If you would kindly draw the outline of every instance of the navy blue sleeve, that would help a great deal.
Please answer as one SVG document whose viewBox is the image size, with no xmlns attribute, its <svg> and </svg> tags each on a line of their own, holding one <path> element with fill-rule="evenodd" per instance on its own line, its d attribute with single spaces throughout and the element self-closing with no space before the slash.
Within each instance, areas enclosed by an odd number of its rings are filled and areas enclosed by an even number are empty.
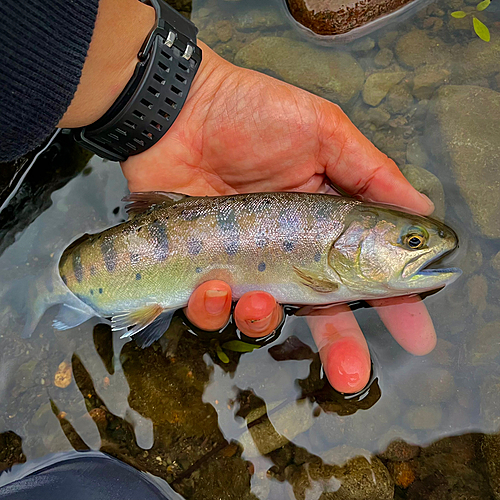
<svg viewBox="0 0 500 500">
<path fill-rule="evenodd" d="M 91 39 L 97 14 L 99 0 L 0 0 L 0 163 L 16 159 L 39 145 L 54 129 L 69 106 L 77 88 Z"/>
</svg>

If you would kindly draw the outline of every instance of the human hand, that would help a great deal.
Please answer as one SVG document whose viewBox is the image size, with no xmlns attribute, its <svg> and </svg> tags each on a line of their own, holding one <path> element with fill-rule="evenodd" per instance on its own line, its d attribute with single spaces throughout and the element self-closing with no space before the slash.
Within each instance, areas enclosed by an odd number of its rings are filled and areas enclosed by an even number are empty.
<svg viewBox="0 0 500 500">
<path fill-rule="evenodd" d="M 156 145 L 140 155 L 130 157 L 122 166 L 131 191 L 164 190 L 196 195 L 219 195 L 247 192 L 291 190 L 314 192 L 330 182 L 351 194 L 367 199 L 396 204 L 424 214 L 433 212 L 432 202 L 411 187 L 392 160 L 376 149 L 354 126 L 338 106 L 311 94 L 256 72 L 238 68 L 221 59 L 204 45 L 204 60 L 184 108 L 170 130 Z M 317 311 L 307 319 L 329 380 L 339 392 L 353 393 L 363 389 L 370 377 L 371 363 L 367 344 L 350 308 L 346 304 Z M 428 354 L 437 342 L 434 327 L 425 307 L 418 297 L 402 297 L 371 302 L 395 339 L 408 351 L 417 355 Z M 195 325 L 207 330 L 217 330 L 228 322 L 231 306 L 231 291 L 228 285 L 218 280 L 202 284 L 193 294 L 186 309 L 186 315 Z M 235 323 L 244 334 L 254 337 L 266 336 L 277 327 L 282 317 L 282 309 L 268 293 L 256 291 L 244 295 L 237 304 L 234 313 Z"/>
</svg>

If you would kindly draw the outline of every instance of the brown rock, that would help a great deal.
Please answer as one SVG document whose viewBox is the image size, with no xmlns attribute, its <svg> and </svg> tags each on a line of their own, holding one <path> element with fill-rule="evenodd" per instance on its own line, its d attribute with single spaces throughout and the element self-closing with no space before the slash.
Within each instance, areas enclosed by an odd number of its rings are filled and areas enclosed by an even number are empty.
<svg viewBox="0 0 500 500">
<path fill-rule="evenodd" d="M 323 35 L 332 35 L 345 33 L 392 12 L 411 2 L 413 0 L 367 0 L 360 2 L 353 0 L 342 1 L 338 0 L 287 0 L 291 13 L 296 20 L 316 33 Z"/>
</svg>

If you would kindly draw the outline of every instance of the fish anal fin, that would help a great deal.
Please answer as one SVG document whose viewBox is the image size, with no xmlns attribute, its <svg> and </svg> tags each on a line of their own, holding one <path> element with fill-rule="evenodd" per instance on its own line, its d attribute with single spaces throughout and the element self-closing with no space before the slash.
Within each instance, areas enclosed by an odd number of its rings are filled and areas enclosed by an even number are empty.
<svg viewBox="0 0 500 500">
<path fill-rule="evenodd" d="M 331 293 L 337 291 L 339 288 L 339 284 L 327 277 L 321 275 L 313 271 L 304 270 L 297 267 L 293 266 L 294 271 L 300 279 L 301 283 L 319 293 Z"/>
<path fill-rule="evenodd" d="M 166 205 L 178 202 L 189 196 L 182 194 L 157 191 L 151 192 L 134 192 L 123 198 L 122 201 L 129 202 L 125 207 L 126 212 L 132 217 L 141 214 L 158 205 Z"/>
<path fill-rule="evenodd" d="M 162 337 L 168 329 L 175 311 L 173 310 L 168 310 L 159 315 L 153 322 L 138 333 L 134 338 L 138 346 L 142 348 L 146 348 Z"/>
<path fill-rule="evenodd" d="M 140 332 L 142 330 L 148 326 L 163 312 L 163 308 L 160 305 L 156 304 L 149 304 L 137 310 L 118 313 L 113 316 L 111 322 L 112 331 L 124 331 L 120 338 L 129 337 Z"/>
</svg>

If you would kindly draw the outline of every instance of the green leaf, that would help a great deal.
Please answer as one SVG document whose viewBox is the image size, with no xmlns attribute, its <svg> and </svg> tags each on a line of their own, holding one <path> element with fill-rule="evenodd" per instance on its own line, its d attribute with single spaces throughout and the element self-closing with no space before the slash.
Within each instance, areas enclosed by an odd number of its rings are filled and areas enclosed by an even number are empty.
<svg viewBox="0 0 500 500">
<path fill-rule="evenodd" d="M 482 11 L 484 10 L 490 5 L 491 1 L 492 0 L 484 0 L 479 3 L 478 3 L 476 7 L 477 11 Z"/>
<path fill-rule="evenodd" d="M 235 340 L 227 342 L 222 345 L 223 348 L 236 352 L 251 352 L 260 347 L 259 345 L 253 344 L 249 344 L 241 341 Z"/>
<path fill-rule="evenodd" d="M 217 355 L 221 362 L 225 363 L 226 364 L 230 362 L 229 358 L 228 357 L 224 352 L 220 346 L 217 346 L 216 351 Z"/>
<path fill-rule="evenodd" d="M 474 17 L 473 20 L 473 24 L 474 30 L 478 37 L 484 41 L 489 42 L 490 40 L 490 33 L 487 27 L 478 19 Z"/>
<path fill-rule="evenodd" d="M 451 16 L 455 18 L 460 19 L 466 17 L 466 12 L 462 11 L 455 11 L 451 13 Z"/>
</svg>

